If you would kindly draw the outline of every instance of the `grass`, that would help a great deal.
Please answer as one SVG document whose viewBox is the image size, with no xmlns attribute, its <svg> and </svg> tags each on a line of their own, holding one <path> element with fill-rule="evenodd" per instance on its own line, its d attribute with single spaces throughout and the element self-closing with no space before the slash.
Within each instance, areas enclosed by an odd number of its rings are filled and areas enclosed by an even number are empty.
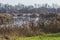
<svg viewBox="0 0 60 40">
<path fill-rule="evenodd" d="M 37 36 L 29 37 L 25 37 L 17 38 L 14 40 L 60 40 L 60 33 L 55 33 L 57 34 L 48 34 Z"/>
</svg>

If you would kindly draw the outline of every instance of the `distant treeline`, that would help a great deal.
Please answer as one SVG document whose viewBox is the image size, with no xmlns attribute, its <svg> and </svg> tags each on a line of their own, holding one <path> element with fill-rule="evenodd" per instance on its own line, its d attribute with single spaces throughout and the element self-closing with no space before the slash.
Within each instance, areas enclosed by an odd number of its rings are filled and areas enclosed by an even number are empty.
<svg viewBox="0 0 60 40">
<path fill-rule="evenodd" d="M 0 3 L 0 13 L 48 13 L 53 12 L 51 13 L 56 12 L 60 13 L 60 7 L 55 4 L 52 6 L 51 6 L 47 4 L 42 5 L 44 4 L 41 5 L 37 4 L 27 6 L 23 4 L 18 4 L 13 6 L 8 4 L 4 4 Z"/>
</svg>

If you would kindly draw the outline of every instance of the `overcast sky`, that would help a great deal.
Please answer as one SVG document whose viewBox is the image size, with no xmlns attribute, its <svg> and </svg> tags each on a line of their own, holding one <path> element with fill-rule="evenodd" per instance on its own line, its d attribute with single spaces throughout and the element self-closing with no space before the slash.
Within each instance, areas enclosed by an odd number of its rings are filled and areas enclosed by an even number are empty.
<svg viewBox="0 0 60 40">
<path fill-rule="evenodd" d="M 0 0 L 0 3 L 7 4 L 15 5 L 19 3 L 27 5 L 32 5 L 36 3 L 37 4 L 43 4 L 47 3 L 51 5 L 53 3 L 60 5 L 60 0 Z"/>
</svg>

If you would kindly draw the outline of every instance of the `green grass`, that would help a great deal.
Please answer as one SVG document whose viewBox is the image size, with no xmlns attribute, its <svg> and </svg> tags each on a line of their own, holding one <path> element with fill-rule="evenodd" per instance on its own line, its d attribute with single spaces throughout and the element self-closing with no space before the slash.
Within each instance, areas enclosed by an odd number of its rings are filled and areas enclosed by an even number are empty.
<svg viewBox="0 0 60 40">
<path fill-rule="evenodd" d="M 55 33 L 57 34 L 47 34 L 38 36 L 28 37 L 24 37 L 18 38 L 15 40 L 60 40 L 60 33 Z"/>
</svg>

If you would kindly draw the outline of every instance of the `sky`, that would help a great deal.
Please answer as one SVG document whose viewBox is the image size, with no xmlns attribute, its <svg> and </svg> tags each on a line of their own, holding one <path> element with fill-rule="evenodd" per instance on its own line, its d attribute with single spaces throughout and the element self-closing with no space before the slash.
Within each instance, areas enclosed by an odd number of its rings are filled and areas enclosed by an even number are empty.
<svg viewBox="0 0 60 40">
<path fill-rule="evenodd" d="M 26 5 L 30 5 L 37 4 L 46 4 L 46 3 L 50 5 L 53 3 L 56 4 L 60 5 L 60 0 L 0 0 L 0 3 L 6 4 L 15 5 L 19 3 Z"/>
</svg>

